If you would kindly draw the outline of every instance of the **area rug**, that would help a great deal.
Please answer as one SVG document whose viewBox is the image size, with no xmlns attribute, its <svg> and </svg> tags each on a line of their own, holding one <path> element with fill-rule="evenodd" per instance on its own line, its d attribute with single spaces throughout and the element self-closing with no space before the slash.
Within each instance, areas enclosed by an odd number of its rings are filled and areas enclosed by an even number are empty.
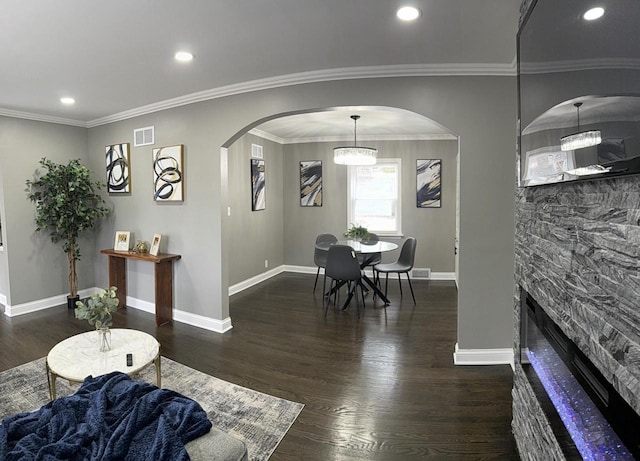
<svg viewBox="0 0 640 461">
<path fill-rule="evenodd" d="M 162 387 L 176 391 L 197 401 L 204 409 L 215 427 L 245 442 L 251 461 L 267 460 L 271 455 L 296 419 L 304 405 L 262 393 L 227 382 L 198 371 L 161 356 Z M 45 369 L 45 359 L 41 358 L 0 373 L 0 420 L 10 415 L 20 412 L 28 412 L 36 410 L 49 401 L 48 387 Z M 79 385 L 69 385 L 67 381 L 59 378 L 57 382 L 57 396 L 74 394 Z M 155 367 L 152 366 L 135 378 L 155 384 Z"/>
</svg>

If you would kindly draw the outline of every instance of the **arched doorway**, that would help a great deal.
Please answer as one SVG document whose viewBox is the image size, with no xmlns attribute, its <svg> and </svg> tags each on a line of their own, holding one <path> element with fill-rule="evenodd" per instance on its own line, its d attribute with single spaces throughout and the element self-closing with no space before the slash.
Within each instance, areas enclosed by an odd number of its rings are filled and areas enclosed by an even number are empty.
<svg viewBox="0 0 640 461">
<path fill-rule="evenodd" d="M 346 212 L 346 167 L 332 164 L 332 147 L 353 141 L 353 126 L 349 115 L 358 114 L 358 141 L 376 144 L 382 156 L 401 158 L 403 163 L 402 200 L 403 234 L 416 236 L 420 242 L 416 262 L 417 277 L 456 280 L 455 245 L 457 233 L 457 187 L 458 137 L 449 130 L 422 115 L 399 108 L 365 106 L 316 109 L 280 114 L 258 120 L 234 135 L 225 145 L 222 152 L 222 168 L 226 186 L 226 204 L 223 208 L 225 227 L 223 243 L 229 291 L 231 295 L 282 271 L 315 272 L 312 256 L 313 241 L 318 233 L 328 231 L 338 234 L 344 232 L 348 224 Z M 441 207 L 432 209 L 416 209 L 416 160 L 433 158 L 442 160 L 443 192 L 444 199 Z M 300 161 L 320 160 L 323 172 L 323 203 L 321 207 L 308 208 L 300 205 L 299 175 Z M 252 158 L 264 167 L 267 199 L 265 209 L 255 211 L 251 209 L 250 164 Z"/>
</svg>

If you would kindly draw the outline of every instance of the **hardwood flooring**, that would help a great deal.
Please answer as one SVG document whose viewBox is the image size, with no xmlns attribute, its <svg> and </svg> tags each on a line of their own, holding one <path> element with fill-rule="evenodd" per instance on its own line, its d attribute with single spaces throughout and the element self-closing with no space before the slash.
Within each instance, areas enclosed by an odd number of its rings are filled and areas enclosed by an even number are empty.
<svg viewBox="0 0 640 461">
<path fill-rule="evenodd" d="M 509 366 L 452 366 L 456 336 L 456 290 L 453 282 L 414 281 L 417 305 L 413 305 L 407 285 L 401 300 L 396 279 L 389 282 L 391 305 L 384 309 L 378 300 L 373 308 L 370 294 L 366 299 L 366 311 L 358 322 L 354 308 L 342 312 L 331 307 L 325 319 L 320 288 L 312 295 L 314 275 L 284 273 L 231 297 L 230 306 L 233 330 L 223 335 L 179 323 L 155 328 L 153 315 L 128 308 L 116 314 L 113 326 L 139 329 L 154 335 L 161 344 L 161 353 L 167 357 L 219 378 L 260 391 L 305 404 L 304 409 L 272 456 L 271 460 L 518 460 L 517 449 L 510 429 L 512 373 Z M 0 313 L 0 371 L 44 356 L 55 343 L 69 336 L 90 329 L 86 322 L 77 320 L 65 306 L 9 319 Z"/>
</svg>

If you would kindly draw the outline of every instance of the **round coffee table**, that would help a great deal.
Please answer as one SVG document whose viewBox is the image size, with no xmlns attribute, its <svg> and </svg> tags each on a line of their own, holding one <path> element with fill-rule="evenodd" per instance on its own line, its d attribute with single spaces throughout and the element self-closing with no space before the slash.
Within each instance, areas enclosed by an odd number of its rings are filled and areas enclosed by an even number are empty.
<svg viewBox="0 0 640 461">
<path fill-rule="evenodd" d="M 82 383 L 87 376 L 98 376 L 112 372 L 117 371 L 131 375 L 139 372 L 154 363 L 156 368 L 156 376 L 157 386 L 161 387 L 161 371 L 160 364 L 159 343 L 153 336 L 140 331 L 129 329 L 111 329 L 111 350 L 104 352 L 100 352 L 98 343 L 99 333 L 95 331 L 79 334 L 66 339 L 55 345 L 48 354 L 46 359 L 47 375 L 51 400 L 56 399 L 56 379 L 60 377 L 71 382 Z M 127 366 L 126 354 L 132 354 L 132 366 Z"/>
</svg>

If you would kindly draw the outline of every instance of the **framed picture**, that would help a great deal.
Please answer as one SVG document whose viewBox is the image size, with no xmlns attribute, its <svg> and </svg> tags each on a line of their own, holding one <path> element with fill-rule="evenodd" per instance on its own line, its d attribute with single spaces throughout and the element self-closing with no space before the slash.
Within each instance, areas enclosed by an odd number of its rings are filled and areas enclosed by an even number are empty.
<svg viewBox="0 0 640 461">
<path fill-rule="evenodd" d="M 114 250 L 119 251 L 129 251 L 130 231 L 117 231 L 115 237 Z"/>
<path fill-rule="evenodd" d="M 417 160 L 416 174 L 417 180 L 417 208 L 437 208 L 441 207 L 441 159 L 426 159 L 424 160 Z"/>
<path fill-rule="evenodd" d="M 105 149 L 106 171 L 106 177 L 107 189 L 109 194 L 126 194 L 130 193 L 130 176 L 129 157 L 130 147 L 129 143 L 123 143 L 106 146 Z"/>
<path fill-rule="evenodd" d="M 322 161 L 316 160 L 318 161 L 300 161 L 300 205 L 304 207 L 317 207 L 322 206 Z"/>
<path fill-rule="evenodd" d="M 160 234 L 155 233 L 150 248 L 149 253 L 154 256 L 158 255 L 161 239 L 161 234 Z"/>
<path fill-rule="evenodd" d="M 266 206 L 265 161 L 261 159 L 257 159 L 251 158 L 251 178 L 252 200 L 252 211 L 264 210 Z"/>
<path fill-rule="evenodd" d="M 153 148 L 153 179 L 154 201 L 183 201 L 183 145 Z"/>
</svg>

